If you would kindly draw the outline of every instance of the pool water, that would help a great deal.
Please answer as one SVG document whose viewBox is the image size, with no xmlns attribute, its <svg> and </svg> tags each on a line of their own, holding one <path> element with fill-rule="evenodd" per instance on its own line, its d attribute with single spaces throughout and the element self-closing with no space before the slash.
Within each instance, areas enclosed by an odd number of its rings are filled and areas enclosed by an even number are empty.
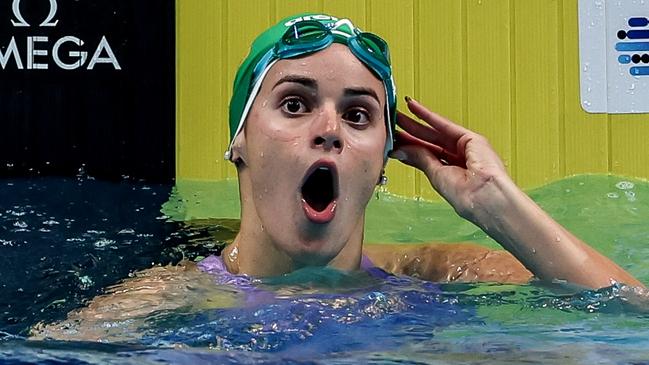
<svg viewBox="0 0 649 365">
<path fill-rule="evenodd" d="M 0 184 L 0 258 L 0 363 L 58 363 L 274 363 L 430 363 L 649 364 L 649 300 L 629 294 L 627 287 L 617 286 L 591 291 L 532 282 L 527 285 L 464 284 L 435 284 L 408 277 L 379 278 L 365 273 L 344 273 L 326 268 L 301 270 L 283 277 L 250 281 L 249 288 L 237 288 L 188 278 L 170 298 L 180 304 L 166 307 L 147 302 L 151 310 L 126 320 L 97 320 L 88 326 L 100 333 L 110 333 L 103 343 L 26 340 L 30 326 L 64 320 L 68 311 L 79 307 L 109 286 L 143 269 L 177 263 L 182 259 L 193 261 L 220 250 L 237 232 L 236 185 L 231 182 L 211 183 L 180 183 L 175 187 L 133 181 L 107 182 L 81 177 L 2 180 Z M 647 284 L 649 269 L 644 263 L 649 255 L 649 183 L 615 176 L 586 175 L 561 180 L 528 193 L 559 221 Z M 471 224 L 462 221 L 444 204 L 399 198 L 379 192 L 368 208 L 367 242 L 473 241 L 495 248 L 499 247 Z M 71 322 L 65 330 L 72 338 L 84 333 L 84 326 Z"/>
</svg>

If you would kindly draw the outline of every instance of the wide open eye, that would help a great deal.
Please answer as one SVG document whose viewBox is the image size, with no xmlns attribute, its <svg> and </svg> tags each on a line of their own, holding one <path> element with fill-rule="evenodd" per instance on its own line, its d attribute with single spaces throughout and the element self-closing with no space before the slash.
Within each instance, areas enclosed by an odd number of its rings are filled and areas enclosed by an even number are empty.
<svg viewBox="0 0 649 365">
<path fill-rule="evenodd" d="M 288 97 L 283 100 L 281 104 L 281 108 L 285 113 L 290 114 L 301 114 L 309 112 L 309 109 L 303 100 L 297 97 Z"/>
<path fill-rule="evenodd" d="M 361 109 L 352 109 L 343 114 L 343 119 L 345 120 L 357 128 L 364 128 L 370 124 L 370 116 L 365 110 Z"/>
</svg>

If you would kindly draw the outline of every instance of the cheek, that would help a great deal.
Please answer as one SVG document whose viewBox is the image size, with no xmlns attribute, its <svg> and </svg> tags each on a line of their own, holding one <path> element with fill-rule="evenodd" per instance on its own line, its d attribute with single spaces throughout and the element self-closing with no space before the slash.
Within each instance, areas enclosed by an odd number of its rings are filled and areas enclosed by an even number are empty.
<svg viewBox="0 0 649 365">
<path fill-rule="evenodd" d="M 364 135 L 360 132 L 355 134 L 351 134 L 346 143 L 347 152 L 359 161 L 362 161 L 362 169 L 363 173 L 379 173 L 383 165 L 385 142 L 385 133 L 373 133 L 370 135 Z"/>
<path fill-rule="evenodd" d="M 273 118 L 268 118 L 262 123 L 256 123 L 255 128 L 249 128 L 248 138 L 249 152 L 255 157 L 278 158 L 284 158 L 291 157 L 295 155 L 294 151 L 299 144 L 300 140 L 300 132 L 295 128 L 288 128 L 281 123 L 273 120 Z"/>
<path fill-rule="evenodd" d="M 270 128 L 265 128 L 253 132 L 249 141 L 255 141 L 249 144 L 248 153 L 248 163 L 251 173 L 252 182 L 257 194 L 261 192 L 268 194 L 287 186 L 286 179 L 295 179 L 294 175 L 298 173 L 296 169 L 301 164 L 297 163 L 301 154 L 296 151 L 300 145 L 296 136 L 289 136 L 283 130 L 282 133 L 275 132 Z M 281 134 L 281 138 L 277 138 L 276 134 Z"/>
<path fill-rule="evenodd" d="M 381 172 L 383 168 L 383 161 L 382 154 L 383 148 L 378 149 L 373 147 L 365 150 L 358 146 L 352 146 L 349 156 L 353 165 L 350 169 L 349 181 L 358 195 L 364 197 L 372 194 Z"/>
<path fill-rule="evenodd" d="M 274 142 L 289 143 L 294 143 L 297 145 L 297 141 L 300 136 L 299 134 L 292 130 L 287 128 L 282 128 L 282 126 L 272 124 L 260 131 L 262 132 L 267 139 Z"/>
<path fill-rule="evenodd" d="M 253 110 L 251 116 L 255 121 L 255 131 L 268 143 L 276 142 L 289 143 L 294 142 L 299 138 L 300 134 L 299 126 L 284 117 L 279 110 L 269 110 L 270 106 L 261 108 L 261 110 Z"/>
</svg>

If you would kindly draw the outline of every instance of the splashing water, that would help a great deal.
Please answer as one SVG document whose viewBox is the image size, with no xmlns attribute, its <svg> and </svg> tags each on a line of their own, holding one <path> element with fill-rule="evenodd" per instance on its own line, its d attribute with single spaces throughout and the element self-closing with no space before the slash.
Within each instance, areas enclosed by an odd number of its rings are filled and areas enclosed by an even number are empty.
<svg viewBox="0 0 649 365">
<path fill-rule="evenodd" d="M 644 333 L 649 324 L 647 295 L 618 284 L 599 290 L 586 291 L 561 284 L 498 285 L 492 284 L 434 284 L 408 277 L 378 277 L 362 273 L 344 273 L 325 268 L 309 268 L 282 277 L 259 280 L 249 280 L 244 288 L 216 284 L 213 278 L 196 273 L 165 282 L 170 290 L 141 286 L 129 287 L 139 304 L 135 307 L 152 309 L 126 318 L 98 320 L 84 327 L 78 324 L 67 327 L 69 337 L 91 328 L 112 343 L 73 343 L 24 340 L 25 324 L 63 319 L 65 313 L 98 293 L 99 289 L 129 276 L 142 279 L 132 273 L 158 263 L 177 262 L 181 257 L 196 259 L 219 251 L 223 243 L 231 240 L 238 229 L 237 220 L 209 220 L 210 214 L 232 218 L 238 214 L 228 195 L 236 196 L 236 186 L 227 194 L 191 191 L 188 196 L 179 185 L 161 213 L 157 210 L 165 188 L 142 189 L 126 183 L 112 184 L 86 180 L 80 188 L 76 179 L 68 188 L 61 182 L 42 180 L 38 188 L 33 181 L 13 181 L 5 186 L 0 221 L 12 230 L 18 220 L 35 229 L 1 238 L 0 247 L 13 263 L 2 267 L 4 297 L 13 301 L 4 303 L 0 340 L 0 362 L 105 363 L 315 363 L 351 364 L 366 363 L 556 363 L 644 363 L 649 356 L 649 339 Z M 580 176 L 560 181 L 528 193 L 565 226 L 647 283 L 649 279 L 646 218 L 649 214 L 649 183 L 634 180 L 620 189 L 618 177 Z M 380 192 L 381 199 L 373 200 L 368 210 L 367 241 L 421 242 L 436 238 L 448 241 L 474 241 L 496 248 L 496 244 L 469 224 L 457 219 L 448 206 L 419 200 L 407 200 Z M 195 218 L 179 226 L 158 217 Z M 101 250 L 93 246 L 101 237 L 115 242 Z M 53 192 L 72 192 L 56 201 L 46 200 Z M 162 295 L 165 301 L 147 300 L 145 295 Z M 110 211 L 117 200 L 128 206 Z M 213 207 L 219 200 L 228 202 L 225 208 Z M 144 194 L 125 198 L 127 190 Z M 106 307 L 104 313 L 120 314 L 114 308 Z M 619 191 L 617 200 L 606 194 Z M 39 232 L 36 228 L 46 227 L 52 232 Z M 160 189 L 155 200 L 148 194 Z M 205 203 L 197 206 L 191 196 Z M 217 209 L 227 209 L 227 214 L 220 215 Z M 155 266 L 156 273 L 168 270 Z M 628 200 L 630 190 L 636 201 Z"/>
</svg>

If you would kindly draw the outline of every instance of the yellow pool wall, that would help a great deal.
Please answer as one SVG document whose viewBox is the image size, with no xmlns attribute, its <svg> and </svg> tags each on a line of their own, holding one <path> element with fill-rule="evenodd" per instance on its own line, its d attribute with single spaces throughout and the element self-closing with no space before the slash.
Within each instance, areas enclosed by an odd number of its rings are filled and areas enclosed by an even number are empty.
<svg viewBox="0 0 649 365">
<path fill-rule="evenodd" d="M 176 79 L 177 83 L 176 176 L 177 180 L 219 180 L 237 177 L 232 163 L 222 160 L 228 141 L 227 111 L 235 72 L 256 35 L 285 16 L 304 11 L 317 11 L 351 19 L 364 30 L 379 34 L 389 42 L 399 98 L 399 109 L 404 111 L 403 95 L 412 96 L 439 113 L 486 136 L 503 159 L 511 175 L 522 188 L 531 188 L 578 173 L 610 173 L 649 179 L 649 154 L 646 146 L 649 139 L 649 114 L 590 114 L 581 109 L 579 96 L 578 0 L 265 0 L 176 0 Z M 395 161 L 390 161 L 387 168 L 390 192 L 409 197 L 438 198 L 423 175 Z"/>
</svg>

